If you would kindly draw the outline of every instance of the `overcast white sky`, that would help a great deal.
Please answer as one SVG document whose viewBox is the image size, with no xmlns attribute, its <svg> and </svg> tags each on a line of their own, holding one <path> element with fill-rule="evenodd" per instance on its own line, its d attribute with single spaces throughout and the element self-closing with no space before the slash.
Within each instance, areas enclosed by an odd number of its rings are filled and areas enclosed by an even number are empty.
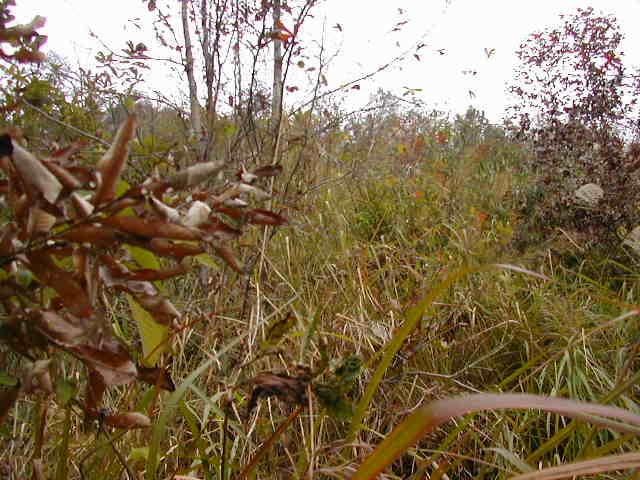
<svg viewBox="0 0 640 480">
<path fill-rule="evenodd" d="M 431 106 L 462 113 L 470 103 L 484 110 L 492 121 L 499 121 L 506 105 L 505 87 L 511 78 L 516 59 L 514 52 L 529 33 L 559 23 L 558 16 L 563 13 L 570 13 L 579 7 L 593 6 L 597 11 L 615 15 L 626 37 L 623 47 L 627 65 L 640 65 L 640 0 L 547 0 L 527 1 L 505 0 L 451 0 L 448 5 L 444 0 L 323 0 L 314 11 L 315 19 L 310 32 L 317 36 L 325 17 L 327 27 L 340 23 L 344 31 L 328 28 L 329 45 L 341 45 L 341 52 L 328 71 L 329 86 L 337 86 L 376 68 L 393 58 L 420 39 L 428 46 L 420 51 L 421 61 L 412 58 L 362 84 L 361 90 L 350 92 L 350 102 L 355 107 L 365 103 L 379 85 L 401 96 L 405 87 L 423 89 L 419 96 Z M 28 21 L 35 13 L 47 17 L 47 25 L 43 32 L 49 36 L 47 48 L 61 54 L 73 63 L 87 64 L 91 62 L 96 50 L 96 42 L 88 36 L 89 27 L 115 49 L 123 46 L 124 40 L 134 37 L 152 46 L 154 42 L 127 24 L 127 20 L 136 17 L 150 19 L 146 7 L 138 0 L 48 0 L 17 0 L 16 13 L 19 21 Z M 394 24 L 402 20 L 410 20 L 400 32 L 391 32 Z M 161 88 L 172 88 L 174 84 L 163 87 L 166 78 L 148 78 Z M 485 49 L 496 49 L 491 58 L 486 58 Z M 466 70 L 478 71 L 476 76 L 462 74 Z M 469 90 L 474 92 L 476 98 L 470 99 Z M 444 49 L 446 55 L 439 55 L 438 49 Z M 398 11 L 399 7 L 405 11 L 402 17 Z"/>
</svg>

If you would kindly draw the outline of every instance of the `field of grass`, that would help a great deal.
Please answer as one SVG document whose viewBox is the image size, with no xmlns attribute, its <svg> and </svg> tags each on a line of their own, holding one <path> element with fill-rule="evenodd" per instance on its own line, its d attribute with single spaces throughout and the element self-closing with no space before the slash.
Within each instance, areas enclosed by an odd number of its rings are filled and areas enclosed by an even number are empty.
<svg viewBox="0 0 640 480">
<path fill-rule="evenodd" d="M 531 179 L 522 167 L 526 146 L 510 143 L 498 128 L 463 120 L 414 134 L 388 127 L 377 138 L 340 133 L 343 139 L 317 138 L 323 152 L 307 160 L 301 180 L 290 188 L 296 201 L 273 200 L 273 208 L 284 212 L 291 224 L 273 231 L 262 228 L 243 241 L 252 272 L 245 278 L 218 264 L 196 267 L 192 273 L 165 286 L 188 326 L 176 334 L 167 366 L 176 385 L 174 393 L 136 384 L 108 390 L 106 409 L 147 412 L 152 421 L 151 428 L 124 432 L 87 424 L 71 409 L 33 398 L 19 400 L 3 428 L 0 472 L 14 479 L 31 475 L 30 455 L 47 459 L 46 478 L 114 479 L 125 478 L 272 479 L 348 478 L 403 419 L 431 401 L 471 393 L 523 393 L 559 397 L 621 407 L 638 414 L 638 316 L 638 260 L 623 251 L 606 251 L 580 242 L 574 233 L 560 229 L 535 238 L 528 236 L 522 211 Z M 445 421 L 412 445 L 378 477 L 389 479 L 504 478 L 562 464 L 637 451 L 638 436 L 537 409 L 490 409 Z M 122 304 L 113 304 L 113 317 L 125 334 L 134 329 Z M 614 471 L 596 478 L 638 478 L 636 473 Z M 79 366 L 69 360 L 67 378 L 80 379 Z M 293 150 L 284 162 L 284 177 L 297 157 Z M 249 408 L 252 388 L 261 393 L 255 408 Z M 264 372 L 288 377 L 268 378 Z M 46 437 L 40 430 L 46 417 Z M 286 378 L 292 383 L 272 385 Z"/>
</svg>

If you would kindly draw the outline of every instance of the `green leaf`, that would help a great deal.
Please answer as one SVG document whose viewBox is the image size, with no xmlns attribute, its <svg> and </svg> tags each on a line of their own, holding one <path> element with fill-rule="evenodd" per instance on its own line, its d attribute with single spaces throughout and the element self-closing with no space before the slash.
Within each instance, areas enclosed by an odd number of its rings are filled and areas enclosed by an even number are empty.
<svg viewBox="0 0 640 480">
<path fill-rule="evenodd" d="M 56 398 L 58 403 L 66 408 L 75 397 L 77 393 L 77 387 L 75 383 L 69 380 L 61 378 L 56 381 L 55 388 Z"/>
<path fill-rule="evenodd" d="M 193 259 L 197 262 L 204 266 L 212 268 L 218 270 L 219 268 L 219 264 L 210 254 L 206 253 L 202 253 L 194 256 Z"/>
<path fill-rule="evenodd" d="M 3 386 L 14 387 L 19 384 L 18 383 L 18 379 L 15 377 L 5 372 L 0 371 L 0 385 Z"/>
<path fill-rule="evenodd" d="M 129 456 L 129 459 L 132 463 L 146 461 L 148 457 L 149 451 L 149 447 L 136 447 L 131 449 Z"/>
<path fill-rule="evenodd" d="M 127 297 L 130 307 L 132 316 L 137 323 L 142 343 L 143 357 L 141 362 L 144 366 L 151 367 L 155 366 L 161 354 L 167 350 L 168 327 L 157 323 L 149 312 L 145 310 L 142 306 L 129 295 Z"/>
<path fill-rule="evenodd" d="M 133 259 L 141 268 L 152 269 L 156 270 L 161 269 L 161 265 L 158 259 L 155 254 L 143 248 L 131 245 L 126 245 L 125 247 Z"/>
<path fill-rule="evenodd" d="M 358 356 L 353 355 L 344 359 L 336 369 L 334 373 L 338 382 L 343 385 L 348 386 L 354 383 L 357 378 L 362 374 L 364 368 L 362 361 Z"/>
<path fill-rule="evenodd" d="M 353 416 L 353 405 L 348 401 L 343 393 L 343 389 L 341 385 L 327 383 L 314 386 L 314 391 L 321 405 L 326 411 L 327 414 L 336 420 L 341 421 L 347 421 Z"/>
</svg>

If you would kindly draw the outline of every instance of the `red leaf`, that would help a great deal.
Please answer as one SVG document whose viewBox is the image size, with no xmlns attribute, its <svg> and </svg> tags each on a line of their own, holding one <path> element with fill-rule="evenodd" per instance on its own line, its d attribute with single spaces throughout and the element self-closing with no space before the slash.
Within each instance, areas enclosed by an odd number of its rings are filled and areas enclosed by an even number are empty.
<svg viewBox="0 0 640 480">
<path fill-rule="evenodd" d="M 175 391 L 175 385 L 168 371 L 164 369 L 156 367 L 146 367 L 138 365 L 137 367 L 138 371 L 138 379 L 150 385 L 155 386 L 164 390 L 172 392 Z"/>
<path fill-rule="evenodd" d="M 135 114 L 131 114 L 117 132 L 116 136 L 110 148 L 98 162 L 97 167 L 101 175 L 101 182 L 96 192 L 93 202 L 95 206 L 112 201 L 115 197 L 116 186 L 124 167 L 129 154 L 129 143 L 135 134 L 136 122 Z"/>
<path fill-rule="evenodd" d="M 72 273 L 63 270 L 57 267 L 48 254 L 41 250 L 27 253 L 30 269 L 42 283 L 52 288 L 57 292 L 66 308 L 72 313 L 79 317 L 89 317 L 93 312 L 87 293 L 84 290 L 74 279 Z"/>
<path fill-rule="evenodd" d="M 145 219 L 137 217 L 127 216 L 113 216 L 102 220 L 103 223 L 123 232 L 131 234 L 139 237 L 156 238 L 163 238 L 179 240 L 197 240 L 201 239 L 202 235 L 198 230 L 189 228 L 178 224 L 156 219 Z"/>
<path fill-rule="evenodd" d="M 232 269 L 241 274 L 246 273 L 244 265 L 238 260 L 231 249 L 226 245 L 222 244 L 214 247 L 216 254 L 222 258 Z"/>
<path fill-rule="evenodd" d="M 256 225 L 266 225 L 279 226 L 287 224 L 289 222 L 285 218 L 273 212 L 261 209 L 255 209 L 247 213 L 247 218 L 249 223 Z"/>
<path fill-rule="evenodd" d="M 121 233 L 114 229 L 96 224 L 86 224 L 84 225 L 80 225 L 60 234 L 59 238 L 69 241 L 79 243 L 87 243 L 102 247 L 108 247 L 125 238 Z"/>
<path fill-rule="evenodd" d="M 90 411 L 96 410 L 101 403 L 106 387 L 103 377 L 93 369 L 88 369 L 88 378 L 86 390 L 86 397 L 85 402 L 86 408 Z"/>
<path fill-rule="evenodd" d="M 125 412 L 127 413 L 113 414 L 106 415 L 103 420 L 105 424 L 111 427 L 125 429 L 146 428 L 151 425 L 150 419 L 144 414 L 137 412 Z"/>
<path fill-rule="evenodd" d="M 145 243 L 134 243 L 137 245 L 150 250 L 162 256 L 172 257 L 177 259 L 181 259 L 188 256 L 192 256 L 205 253 L 205 249 L 201 245 L 197 245 L 171 242 L 163 239 L 154 238 Z"/>
</svg>

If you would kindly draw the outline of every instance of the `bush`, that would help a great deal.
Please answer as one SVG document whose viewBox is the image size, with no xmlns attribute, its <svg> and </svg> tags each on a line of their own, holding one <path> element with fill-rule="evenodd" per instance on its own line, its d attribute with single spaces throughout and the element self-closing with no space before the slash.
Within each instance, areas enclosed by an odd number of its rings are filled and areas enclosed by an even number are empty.
<svg viewBox="0 0 640 480">
<path fill-rule="evenodd" d="M 617 242 L 621 234 L 637 225 L 640 219 L 637 203 L 640 199 L 637 177 L 640 164 L 635 149 L 626 149 L 625 144 L 639 135 L 635 97 L 640 91 L 638 76 L 629 75 L 623 64 L 620 43 L 623 37 L 614 17 L 596 15 L 589 7 L 564 18 L 561 27 L 535 33 L 521 46 L 518 53 L 521 63 L 511 90 L 517 99 L 511 113 L 516 135 L 531 144 L 532 153 L 529 164 L 535 176 L 532 186 L 540 194 L 537 203 L 527 205 L 530 226 L 545 230 L 556 227 L 569 228 L 586 235 L 587 239 L 607 243 Z M 586 184 L 595 184 L 603 189 L 602 197 L 591 202 L 579 201 L 574 192 Z"/>
</svg>

